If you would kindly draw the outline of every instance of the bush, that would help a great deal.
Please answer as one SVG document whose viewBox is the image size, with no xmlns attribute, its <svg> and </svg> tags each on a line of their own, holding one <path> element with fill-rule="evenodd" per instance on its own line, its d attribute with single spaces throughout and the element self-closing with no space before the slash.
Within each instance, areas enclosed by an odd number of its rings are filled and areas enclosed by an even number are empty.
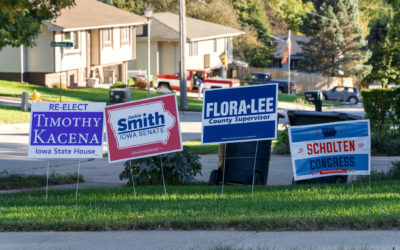
<svg viewBox="0 0 400 250">
<path fill-rule="evenodd" d="M 60 84 L 59 82 L 57 83 L 58 82 L 54 83 L 51 85 L 51 88 L 56 89 L 60 89 Z M 66 84 L 65 83 L 61 83 L 61 89 L 66 90 L 67 88 Z"/>
<path fill-rule="evenodd" d="M 129 77 L 128 80 L 128 86 L 134 86 L 135 84 L 135 80 L 133 78 Z"/>
<path fill-rule="evenodd" d="M 124 88 L 127 86 L 123 83 L 118 81 L 114 83 L 110 88 L 111 89 L 120 88 Z"/>
<path fill-rule="evenodd" d="M 371 124 L 371 130 L 375 131 L 380 129 L 387 124 L 394 126 L 398 128 L 400 124 L 400 89 L 376 89 L 372 90 L 362 90 L 362 95 L 364 107 L 366 114 L 366 118 L 370 120 Z"/>
<path fill-rule="evenodd" d="M 162 155 L 163 169 L 166 183 L 172 185 L 179 185 L 193 182 L 196 175 L 200 173 L 201 175 L 201 164 L 197 155 L 193 155 L 188 151 L 187 147 L 183 147 L 183 151 L 179 152 Z M 132 185 L 131 174 L 131 166 L 136 185 L 159 185 L 162 183 L 161 160 L 161 156 L 154 156 L 154 157 L 138 159 L 125 162 L 125 168 L 120 175 L 120 180 L 129 179 L 127 185 Z"/>
<path fill-rule="evenodd" d="M 368 181 L 370 177 L 373 182 L 374 181 L 379 181 L 396 180 L 400 180 L 400 161 L 394 161 L 396 162 L 392 162 L 392 165 L 390 169 L 386 173 L 382 171 L 381 172 L 375 171 L 371 171 L 371 174 L 369 178 L 369 176 L 359 176 L 357 177 L 357 181 Z"/>
<path fill-rule="evenodd" d="M 135 80 L 135 87 L 137 87 L 141 89 L 146 89 L 147 87 L 147 82 L 144 78 L 138 77 Z"/>
<path fill-rule="evenodd" d="M 290 154 L 290 149 L 288 131 L 287 126 L 280 134 L 279 132 L 277 138 L 278 142 L 274 145 L 272 153 L 277 154 Z"/>
</svg>

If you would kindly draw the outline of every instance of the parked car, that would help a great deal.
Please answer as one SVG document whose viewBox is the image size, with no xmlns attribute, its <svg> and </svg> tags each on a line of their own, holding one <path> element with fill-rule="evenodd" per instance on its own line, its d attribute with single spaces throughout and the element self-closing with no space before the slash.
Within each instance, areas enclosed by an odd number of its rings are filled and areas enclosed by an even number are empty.
<svg viewBox="0 0 400 250">
<path fill-rule="evenodd" d="M 274 83 L 278 83 L 278 93 L 288 93 L 288 80 L 276 79 L 272 79 L 271 74 L 266 72 L 263 72 L 259 73 L 252 73 L 246 77 L 245 81 L 249 83 L 250 85 L 265 84 Z M 294 81 L 290 81 L 290 90 L 291 94 L 296 92 Z"/>
<path fill-rule="evenodd" d="M 352 87 L 346 87 L 338 86 L 336 87 L 335 87 L 330 90 L 326 90 L 322 91 L 324 100 L 331 100 L 335 101 L 348 102 L 352 104 L 357 104 L 361 99 L 361 95 L 360 91 L 356 88 Z"/>
</svg>

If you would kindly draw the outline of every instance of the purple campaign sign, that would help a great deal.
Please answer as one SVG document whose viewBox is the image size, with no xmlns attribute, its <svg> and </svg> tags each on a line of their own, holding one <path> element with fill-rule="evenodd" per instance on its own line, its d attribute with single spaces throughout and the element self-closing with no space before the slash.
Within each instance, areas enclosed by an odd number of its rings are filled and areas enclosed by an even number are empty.
<svg viewBox="0 0 400 250">
<path fill-rule="evenodd" d="M 103 149 L 102 150 L 103 135 L 104 113 L 105 103 L 32 103 L 30 135 L 28 153 L 28 157 L 33 158 L 101 158 Z"/>
<path fill-rule="evenodd" d="M 36 112 L 32 116 L 31 136 L 30 141 L 31 145 L 58 145 L 69 146 L 76 145 L 85 146 L 101 145 L 103 132 L 103 112 Z"/>
</svg>

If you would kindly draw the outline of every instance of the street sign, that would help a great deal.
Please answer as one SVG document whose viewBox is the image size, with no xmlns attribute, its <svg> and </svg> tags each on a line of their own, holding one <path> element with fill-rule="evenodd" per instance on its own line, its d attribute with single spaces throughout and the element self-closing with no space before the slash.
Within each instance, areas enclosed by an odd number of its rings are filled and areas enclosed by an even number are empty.
<svg viewBox="0 0 400 250">
<path fill-rule="evenodd" d="M 103 158 L 103 124 L 105 103 L 78 103 L 44 102 L 33 102 L 31 110 L 30 134 L 28 152 L 28 158 L 42 158 L 46 159 L 55 158 Z"/>
<path fill-rule="evenodd" d="M 126 160 L 152 156 L 170 152 L 181 151 L 182 145 L 176 97 L 175 93 L 159 97 L 151 98 L 109 106 L 105 107 L 105 114 L 108 148 L 108 154 L 109 162 L 125 161 Z"/>
<path fill-rule="evenodd" d="M 277 84 L 271 84 L 232 88 L 210 89 L 205 91 L 204 96 L 202 120 L 202 144 L 215 143 L 226 143 L 275 139 L 277 131 Z"/>
<path fill-rule="evenodd" d="M 73 47 L 73 42 L 51 42 L 51 47 L 69 47 L 67 48 Z"/>
<path fill-rule="evenodd" d="M 319 177 L 335 175 L 370 175 L 370 153 L 371 149 L 369 120 L 360 120 L 358 121 L 349 121 L 328 123 L 302 126 L 293 126 L 289 127 L 289 137 L 294 179 L 295 181 Z"/>
</svg>

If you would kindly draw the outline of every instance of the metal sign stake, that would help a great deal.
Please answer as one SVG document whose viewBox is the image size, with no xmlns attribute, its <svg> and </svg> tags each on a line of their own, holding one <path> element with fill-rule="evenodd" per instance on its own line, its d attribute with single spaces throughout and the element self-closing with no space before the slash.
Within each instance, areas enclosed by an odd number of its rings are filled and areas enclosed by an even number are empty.
<svg viewBox="0 0 400 250">
<path fill-rule="evenodd" d="M 59 88 L 60 101 L 61 103 L 62 93 L 62 67 L 63 55 L 62 57 L 64 50 L 64 48 L 62 47 L 60 47 L 60 55 L 61 53 L 60 60 L 61 58 L 60 63 L 60 80 L 59 87 L 60 89 Z"/>
<path fill-rule="evenodd" d="M 226 153 L 226 142 L 224 145 L 224 155 L 223 166 L 222 181 L 222 199 L 224 195 L 224 183 L 225 173 L 225 169 Z"/>
<path fill-rule="evenodd" d="M 48 189 L 49 175 L 49 161 L 48 159 L 47 167 L 47 171 L 46 186 L 46 196 L 45 200 L 48 201 Z"/>
<path fill-rule="evenodd" d="M 252 200 L 254 197 L 254 186 L 255 176 L 256 162 L 257 158 L 258 144 L 258 140 L 256 143 L 256 147 L 254 159 L 253 177 L 252 180 Z"/>
<path fill-rule="evenodd" d="M 131 159 L 129 162 L 130 166 L 130 170 L 131 174 L 132 184 L 134 192 L 134 197 L 136 201 L 136 193 L 134 179 L 133 173 Z"/>
<path fill-rule="evenodd" d="M 78 165 L 77 180 L 76 195 L 76 201 L 78 198 L 79 183 L 80 171 L 80 158 L 78 161 Z"/>
<path fill-rule="evenodd" d="M 161 167 L 162 176 L 164 191 L 165 196 L 167 196 L 165 181 L 165 179 L 163 170 L 162 155 L 160 155 L 160 159 L 161 163 L 160 161 L 161 165 L 160 163 Z"/>
</svg>

